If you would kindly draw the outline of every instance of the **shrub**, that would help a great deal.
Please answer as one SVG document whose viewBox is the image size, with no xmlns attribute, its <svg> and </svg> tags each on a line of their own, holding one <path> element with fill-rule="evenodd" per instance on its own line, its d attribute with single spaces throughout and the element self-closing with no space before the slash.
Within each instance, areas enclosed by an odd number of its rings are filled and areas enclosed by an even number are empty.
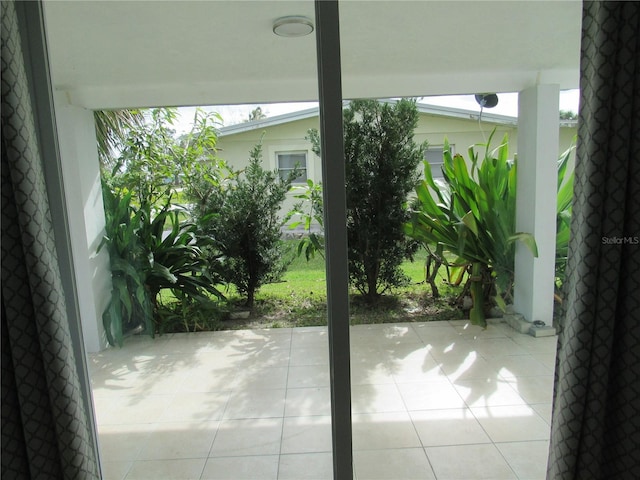
<svg viewBox="0 0 640 480">
<path fill-rule="evenodd" d="M 424 147 L 413 142 L 413 133 L 418 121 L 418 112 L 414 100 L 402 99 L 394 105 L 371 100 L 360 100 L 352 102 L 344 112 L 344 127 L 346 174 L 349 275 L 352 285 L 371 302 L 375 301 L 384 291 L 392 287 L 406 284 L 407 280 L 399 266 L 415 249 L 415 244 L 405 236 L 403 225 L 409 218 L 406 202 L 409 194 L 415 187 L 418 180 L 417 168 L 423 158 Z"/>
<path fill-rule="evenodd" d="M 345 158 L 348 253 L 350 283 L 362 294 L 369 303 L 375 303 L 382 293 L 393 287 L 406 284 L 408 280 L 400 268 L 401 263 L 415 252 L 417 245 L 404 234 L 403 225 L 409 218 L 407 199 L 418 180 L 417 169 L 423 157 L 425 145 L 418 145 L 413 140 L 413 133 L 418 121 L 418 113 L 415 100 L 403 99 L 394 104 L 370 100 L 353 100 L 343 113 Z M 308 257 L 323 249 L 323 244 L 311 236 L 300 244 L 299 253 L 303 250 Z M 320 156 L 320 138 L 316 129 L 310 129 L 307 137 L 312 143 L 314 152 Z M 312 202 L 312 214 L 301 215 L 307 222 L 315 216 Z M 314 186 L 310 185 L 305 194 L 311 201 Z"/>
<path fill-rule="evenodd" d="M 107 339 L 111 345 L 122 345 L 123 334 L 141 327 L 149 333 L 153 333 L 153 311 L 148 290 L 146 289 L 144 272 L 140 267 L 143 261 L 143 250 L 137 235 L 141 215 L 131 205 L 131 192 L 121 195 L 116 194 L 103 182 L 103 196 L 105 212 L 105 235 L 98 249 L 106 247 L 109 254 L 112 280 L 112 291 L 110 301 L 102 317 Z"/>
<path fill-rule="evenodd" d="M 294 177 L 299 173 L 295 170 L 288 179 L 281 179 L 278 172 L 268 171 L 262 168 L 262 146 L 258 143 L 250 153 L 249 165 L 242 171 L 234 172 L 222 188 L 212 189 L 206 199 L 201 199 L 196 215 L 203 232 L 215 238 L 219 245 L 222 274 L 225 280 L 235 285 L 239 293 L 246 297 L 246 305 L 252 308 L 256 291 L 265 283 L 278 279 L 286 268 L 283 261 L 283 248 L 281 238 L 282 219 L 277 216 Z"/>
<path fill-rule="evenodd" d="M 159 211 L 155 211 L 150 205 L 145 203 L 138 209 L 140 224 L 137 234 L 145 260 L 142 267 L 146 277 L 145 282 L 150 294 L 152 303 L 156 306 L 158 293 L 163 289 L 171 289 L 178 298 L 187 296 L 193 299 L 207 300 L 209 294 L 220 299 L 224 297 L 215 287 L 220 281 L 219 275 L 210 268 L 209 258 L 203 255 L 202 248 L 213 243 L 211 238 L 197 236 L 196 225 L 190 222 L 179 222 L 179 210 L 172 206 L 169 198 L 166 202 Z"/>
</svg>

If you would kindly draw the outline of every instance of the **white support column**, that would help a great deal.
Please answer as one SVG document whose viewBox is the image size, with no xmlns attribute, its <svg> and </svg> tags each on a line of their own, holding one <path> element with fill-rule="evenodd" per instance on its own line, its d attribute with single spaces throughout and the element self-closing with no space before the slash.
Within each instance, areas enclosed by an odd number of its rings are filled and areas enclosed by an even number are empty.
<svg viewBox="0 0 640 480">
<path fill-rule="evenodd" d="M 541 320 L 550 326 L 553 318 L 555 255 L 557 169 L 559 142 L 559 85 L 537 85 L 519 93 L 518 145 L 518 169 L 516 211 L 516 231 L 533 233 L 538 247 L 538 257 L 534 258 L 528 248 L 521 244 L 516 245 L 514 302 L 514 310 L 524 316 L 527 321 Z"/>
<path fill-rule="evenodd" d="M 54 92 L 54 98 L 59 144 L 72 250 L 85 348 L 88 353 L 100 351 L 107 346 L 102 320 L 102 315 L 110 298 L 111 290 L 111 278 L 108 253 L 104 249 L 99 254 L 95 252 L 103 237 L 105 222 L 93 112 L 89 110 L 71 105 L 63 92 Z"/>
</svg>

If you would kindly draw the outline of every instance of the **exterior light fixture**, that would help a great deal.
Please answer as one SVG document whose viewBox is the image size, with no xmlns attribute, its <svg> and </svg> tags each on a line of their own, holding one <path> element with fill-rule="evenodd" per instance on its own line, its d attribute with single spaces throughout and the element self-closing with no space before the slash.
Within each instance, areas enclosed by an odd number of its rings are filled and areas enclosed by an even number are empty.
<svg viewBox="0 0 640 480">
<path fill-rule="evenodd" d="M 485 94 L 476 94 L 475 97 L 476 102 L 483 108 L 491 108 L 495 107 L 498 103 L 498 98 L 497 94 L 491 93 Z"/>
<path fill-rule="evenodd" d="M 312 21 L 308 18 L 304 16 L 285 16 L 274 21 L 273 27 L 273 31 L 276 35 L 284 37 L 299 37 L 308 35 L 312 33 L 314 29 Z"/>
</svg>

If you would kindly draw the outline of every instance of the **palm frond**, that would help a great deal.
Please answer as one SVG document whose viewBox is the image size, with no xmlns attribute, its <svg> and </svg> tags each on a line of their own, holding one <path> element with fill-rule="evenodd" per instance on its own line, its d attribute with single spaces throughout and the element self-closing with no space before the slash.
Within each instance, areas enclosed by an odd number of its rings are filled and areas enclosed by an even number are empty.
<svg viewBox="0 0 640 480">
<path fill-rule="evenodd" d="M 145 124 L 145 119 L 144 112 L 140 110 L 99 110 L 94 112 L 94 117 L 99 157 L 101 164 L 108 164 L 112 154 L 118 150 L 125 142 L 130 130 Z"/>
</svg>

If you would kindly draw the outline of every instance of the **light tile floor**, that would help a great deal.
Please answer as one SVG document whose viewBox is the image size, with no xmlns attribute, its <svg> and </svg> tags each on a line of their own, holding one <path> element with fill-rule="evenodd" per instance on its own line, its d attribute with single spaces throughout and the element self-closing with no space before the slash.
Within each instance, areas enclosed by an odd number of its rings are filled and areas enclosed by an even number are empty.
<svg viewBox="0 0 640 480">
<path fill-rule="evenodd" d="M 292 329 L 248 330 L 128 338 L 123 349 L 112 349 L 90 356 L 91 376 L 103 467 L 106 479 L 261 479 L 331 479 L 331 428 L 327 336 L 326 327 Z M 484 331 L 464 321 L 353 326 L 351 330 L 354 475 L 358 480 L 401 479 L 544 479 L 546 470 L 556 337 L 535 338 L 517 333 L 504 324 L 492 325 Z"/>
</svg>

